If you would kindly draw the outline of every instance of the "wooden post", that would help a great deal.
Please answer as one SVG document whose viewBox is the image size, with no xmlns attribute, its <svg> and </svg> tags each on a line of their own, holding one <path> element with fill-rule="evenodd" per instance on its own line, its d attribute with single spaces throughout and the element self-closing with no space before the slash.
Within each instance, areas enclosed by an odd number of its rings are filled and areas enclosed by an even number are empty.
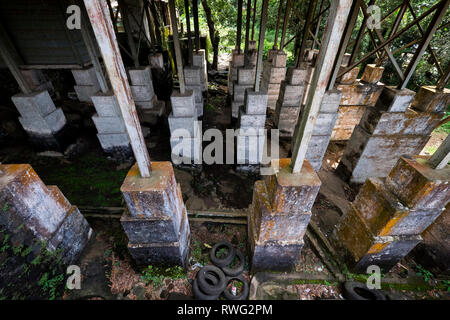
<svg viewBox="0 0 450 320">
<path fill-rule="evenodd" d="M 170 19 L 171 21 L 172 30 L 174 46 L 176 63 L 180 87 L 180 93 L 183 94 L 185 93 L 185 85 L 183 67 L 182 57 L 179 39 L 175 7 L 175 0 L 169 0 Z"/>
<path fill-rule="evenodd" d="M 450 135 L 447 135 L 446 139 L 445 139 L 439 147 L 428 161 L 428 164 L 433 168 L 437 170 L 443 168 L 447 165 L 450 160 Z"/>
<path fill-rule="evenodd" d="M 258 48 L 257 61 L 256 69 L 255 84 L 255 92 L 259 92 L 261 79 L 260 79 L 262 71 L 262 61 L 265 33 L 267 18 L 268 0 L 263 0 L 261 12 L 261 18 L 259 36 Z"/>
<path fill-rule="evenodd" d="M 141 176 L 144 178 L 150 177 L 151 169 L 151 164 L 150 159 L 140 125 L 130 87 L 120 53 L 113 26 L 109 14 L 109 10 L 105 0 L 83 0 L 98 43 L 114 94 L 117 100 L 137 163 Z"/>
<path fill-rule="evenodd" d="M 331 4 L 325 33 L 319 53 L 310 89 L 307 98 L 304 115 L 299 120 L 299 126 L 293 149 L 291 161 L 292 173 L 299 173 L 302 167 L 315 124 L 320 108 L 321 102 L 328 85 L 333 69 L 333 64 L 337 55 L 340 41 L 344 31 L 353 0 L 332 0 Z"/>
</svg>

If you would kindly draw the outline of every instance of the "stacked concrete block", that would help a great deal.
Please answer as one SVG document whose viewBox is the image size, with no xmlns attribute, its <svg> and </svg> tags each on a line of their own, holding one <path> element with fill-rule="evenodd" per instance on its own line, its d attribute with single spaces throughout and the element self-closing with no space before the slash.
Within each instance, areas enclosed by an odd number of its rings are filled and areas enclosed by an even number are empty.
<svg viewBox="0 0 450 320">
<path fill-rule="evenodd" d="M 157 53 L 153 54 L 150 54 L 148 58 L 149 59 L 149 63 L 151 68 L 159 68 L 164 69 L 164 58 L 162 53 Z"/>
<path fill-rule="evenodd" d="M 450 229 L 450 205 L 447 205 L 446 209 L 425 231 L 422 235 L 424 241 L 418 245 L 414 250 L 414 260 L 432 272 L 446 275 L 450 275 L 450 236 L 448 232 Z"/>
<path fill-rule="evenodd" d="M 266 139 L 264 130 L 266 117 L 266 111 L 268 98 L 267 94 L 260 92 L 256 92 L 251 89 L 247 89 L 245 93 L 245 106 L 240 106 L 238 119 L 239 131 L 237 137 L 237 164 L 242 165 L 256 165 L 260 164 L 262 160 L 265 140 Z"/>
<path fill-rule="evenodd" d="M 206 61 L 205 50 L 201 48 L 198 52 L 194 50 L 193 57 L 193 66 L 201 69 L 201 83 L 203 87 L 203 91 L 207 91 L 208 89 L 208 78 Z"/>
<path fill-rule="evenodd" d="M 195 98 L 195 104 L 197 117 L 203 116 L 203 109 L 204 105 L 203 100 L 203 92 L 205 87 L 204 76 L 204 69 L 200 67 L 196 66 L 188 66 L 184 68 L 184 74 L 186 89 L 193 91 Z"/>
<path fill-rule="evenodd" d="M 0 168 L 0 201 L 3 211 L 0 217 L 0 228 L 10 236 L 13 243 L 17 243 L 24 246 L 39 250 L 35 247 L 36 243 L 47 243 L 47 249 L 58 254 L 64 264 L 72 264 L 78 259 L 92 234 L 92 230 L 76 206 L 72 206 L 56 186 L 46 186 L 29 164 L 13 164 L 9 165 L 3 164 Z M 23 268 L 17 268 L 22 272 Z"/>
<path fill-rule="evenodd" d="M 195 100 L 195 96 L 193 91 L 186 91 L 185 94 L 174 92 L 171 97 L 172 111 L 168 118 L 171 135 L 170 141 L 172 152 L 172 159 L 174 163 L 179 164 L 197 164 L 201 162 L 202 138 L 202 131 L 197 119 L 197 112 Z"/>
<path fill-rule="evenodd" d="M 75 80 L 76 84 L 74 87 L 74 89 L 78 97 L 79 101 L 84 102 L 92 103 L 91 96 L 95 95 L 100 89 L 100 87 L 95 71 L 94 66 L 86 68 L 80 69 L 72 69 L 71 71 Z"/>
<path fill-rule="evenodd" d="M 359 68 L 356 67 L 345 74 L 337 80 L 337 89 L 342 91 L 342 99 L 339 107 L 338 118 L 332 136 L 332 140 L 348 140 L 355 128 L 359 123 L 365 111 L 375 106 L 385 84 L 379 82 L 385 68 L 374 65 L 368 64 L 365 68 L 361 79 L 357 79 Z M 341 69 L 345 68 L 344 65 Z"/>
<path fill-rule="evenodd" d="M 275 110 L 276 105 L 279 95 L 281 83 L 285 78 L 286 72 L 286 63 L 287 55 L 283 51 L 275 50 L 269 50 L 267 60 L 263 64 L 263 70 L 261 82 L 261 90 L 267 93 L 269 97 L 268 104 L 268 108 Z"/>
<path fill-rule="evenodd" d="M 333 233 L 351 267 L 360 272 L 365 272 L 369 265 L 378 265 L 383 271 L 388 271 L 417 245 L 422 240 L 421 235 L 442 213 L 450 200 L 450 168 L 435 170 L 427 165 L 426 158 L 418 156 L 401 157 L 386 179 L 372 178 L 368 179 L 353 202 L 350 210 L 341 219 Z"/>
<path fill-rule="evenodd" d="M 151 67 L 149 66 L 136 68 L 130 69 L 129 68 L 128 73 L 131 85 L 131 90 L 138 114 L 141 122 L 147 122 L 151 124 L 156 124 L 158 117 L 162 116 L 165 110 L 165 104 L 157 100 L 154 90 L 152 78 Z"/>
<path fill-rule="evenodd" d="M 232 49 L 232 57 L 230 63 L 229 61 L 228 82 L 228 93 L 232 98 L 233 96 L 234 82 L 238 80 L 238 71 L 237 71 L 239 67 L 243 67 L 244 65 L 245 60 L 244 53 L 238 51 L 238 50 L 234 49 L 233 51 Z"/>
<path fill-rule="evenodd" d="M 255 77 L 255 72 L 256 72 L 255 68 L 251 67 L 244 66 L 244 67 L 237 68 L 237 80 L 233 82 L 233 88 L 232 111 L 232 118 L 238 118 L 240 108 L 244 105 L 245 101 L 245 93 L 247 89 L 251 89 L 254 87 Z"/>
<path fill-rule="evenodd" d="M 66 124 L 66 119 L 61 109 L 56 107 L 47 91 L 41 91 L 37 92 L 33 92 L 30 94 L 18 94 L 13 96 L 12 100 L 20 114 L 19 120 L 24 129 L 27 133 L 34 144 L 44 149 L 46 148 L 53 149 L 60 149 L 60 145 L 59 138 Z"/>
<path fill-rule="evenodd" d="M 171 266 L 175 265 L 186 266 L 189 247 L 190 233 L 187 212 L 183 202 L 180 185 L 176 183 L 173 168 L 171 162 L 152 162 L 151 176 L 147 178 L 142 178 L 136 163 L 129 171 L 121 187 L 121 191 L 127 204 L 127 209 L 121 218 L 121 224 L 128 238 L 128 249 L 135 262 L 140 265 L 160 265 Z"/>
<path fill-rule="evenodd" d="M 307 75 L 307 68 L 296 68 L 290 67 L 287 72 L 286 80 L 281 82 L 281 85 L 275 111 L 275 124 L 280 131 L 280 136 L 285 136 L 290 137 L 293 135 L 298 118 L 303 99 L 303 95 L 305 88 L 305 83 Z"/>
<path fill-rule="evenodd" d="M 325 155 L 338 115 L 337 113 L 342 93 L 338 90 L 327 90 L 324 95 L 312 134 L 307 150 L 306 157 L 317 172 L 322 167 L 322 161 Z M 304 108 L 301 114 L 303 117 Z"/>
<path fill-rule="evenodd" d="M 101 92 L 91 97 L 97 112 L 92 118 L 98 132 L 97 136 L 102 147 L 105 152 L 114 158 L 125 159 L 132 155 L 131 147 L 128 135 L 125 126 L 116 98 L 112 92 L 104 93 Z"/>
<path fill-rule="evenodd" d="M 245 66 L 250 66 L 256 68 L 257 58 L 256 41 L 254 40 L 250 40 L 249 43 L 247 52 L 245 52 L 244 62 Z"/>
<path fill-rule="evenodd" d="M 321 183 L 316 173 L 307 160 L 304 162 L 301 172 L 293 175 L 289 165 L 290 159 L 272 160 L 272 167 L 275 173 L 264 180 L 257 181 L 254 186 L 252 203 L 249 208 L 248 221 L 248 232 L 251 255 L 251 268 L 253 272 L 265 270 L 286 271 L 293 269 L 299 257 L 304 243 L 303 238 L 311 217 L 311 209 L 320 187 Z"/>
<path fill-rule="evenodd" d="M 402 155 L 410 155 L 419 154 L 429 139 L 431 133 L 439 123 L 443 112 L 425 112 L 408 107 L 416 93 L 408 89 L 400 90 L 390 87 L 385 87 L 375 107 L 366 109 L 359 124 L 355 129 L 347 145 L 337 170 L 344 178 L 356 183 L 362 183 L 369 177 L 386 177 Z"/>
</svg>

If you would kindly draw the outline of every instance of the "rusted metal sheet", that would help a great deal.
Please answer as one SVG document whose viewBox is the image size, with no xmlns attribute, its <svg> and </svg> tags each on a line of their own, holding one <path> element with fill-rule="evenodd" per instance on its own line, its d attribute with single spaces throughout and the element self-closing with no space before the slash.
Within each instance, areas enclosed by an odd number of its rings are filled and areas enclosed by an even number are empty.
<svg viewBox="0 0 450 320">
<path fill-rule="evenodd" d="M 293 149 L 291 164 L 294 173 L 300 172 L 303 164 L 314 127 L 320 108 L 322 100 L 330 79 L 333 68 L 333 63 L 336 57 L 338 51 L 340 40 L 343 34 L 349 12 L 352 4 L 352 0 L 343 0 L 341 1 L 333 0 L 330 7 L 330 11 L 327 23 L 325 35 L 322 44 L 311 85 L 312 90 L 309 91 L 306 104 L 305 113 L 300 120 L 299 129 L 295 138 L 295 142 Z"/>
<path fill-rule="evenodd" d="M 109 14 L 109 10 L 105 0 L 84 0 L 85 5 L 94 31 L 113 90 L 120 108 L 135 157 L 142 177 L 150 177 L 151 167 L 150 158 L 146 146 L 140 125 L 130 87 L 120 53 L 112 23 Z"/>
</svg>

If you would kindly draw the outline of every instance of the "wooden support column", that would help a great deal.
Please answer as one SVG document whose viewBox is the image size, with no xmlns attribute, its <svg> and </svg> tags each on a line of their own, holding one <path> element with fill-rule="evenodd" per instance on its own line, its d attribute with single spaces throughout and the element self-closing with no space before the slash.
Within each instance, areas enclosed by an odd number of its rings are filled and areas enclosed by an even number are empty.
<svg viewBox="0 0 450 320">
<path fill-rule="evenodd" d="M 109 89 L 107 82 L 105 77 L 99 60 L 97 55 L 97 51 L 95 42 L 91 35 L 89 28 L 89 19 L 83 11 L 82 17 L 81 30 L 82 37 L 93 65 L 97 80 L 99 84 L 100 88 L 103 93 L 107 93 Z"/>
<path fill-rule="evenodd" d="M 251 40 L 254 40 L 255 29 L 256 15 L 256 0 L 254 0 L 253 4 L 253 8 L 252 23 L 252 29 Z"/>
<path fill-rule="evenodd" d="M 263 0 L 261 12 L 260 28 L 259 33 L 258 51 L 257 58 L 256 72 L 255 81 L 255 92 L 259 92 L 260 88 L 262 69 L 262 60 L 265 34 L 267 18 L 268 2 L 268 0 Z"/>
<path fill-rule="evenodd" d="M 195 41 L 195 47 L 197 53 L 200 49 L 200 31 L 199 27 L 198 10 L 198 0 L 192 0 L 193 6 L 194 25 Z"/>
<path fill-rule="evenodd" d="M 306 48 L 306 43 L 310 30 L 311 24 L 315 10 L 316 6 L 317 0 L 310 0 L 307 13 L 307 17 L 304 25 L 302 38 L 299 51 L 297 56 L 297 60 L 296 64 L 298 68 L 299 67 L 301 66 L 304 53 L 304 52 Z"/>
<path fill-rule="evenodd" d="M 428 161 L 428 164 L 433 168 L 437 170 L 443 168 L 447 165 L 450 160 L 450 135 L 447 135 L 446 139 L 445 139 L 439 147 Z"/>
<path fill-rule="evenodd" d="M 284 49 L 286 33 L 289 21 L 290 12 L 291 8 L 291 0 L 287 0 L 286 5 L 283 23 L 282 34 L 280 44 L 280 50 L 282 50 Z"/>
<path fill-rule="evenodd" d="M 176 63 L 180 87 L 180 93 L 183 94 L 185 93 L 185 82 L 184 77 L 182 57 L 179 38 L 178 31 L 176 16 L 175 4 L 174 0 L 169 0 L 170 19 L 171 21 L 172 30 L 174 46 Z"/>
<path fill-rule="evenodd" d="M 241 53 L 241 46 L 242 28 L 242 16 L 243 0 L 238 0 L 237 23 L 236 45 L 235 49 L 239 50 L 238 51 L 238 53 Z"/>
<path fill-rule="evenodd" d="M 248 51 L 250 32 L 250 28 L 251 10 L 251 0 L 247 0 L 246 19 L 246 24 L 245 43 L 245 53 L 249 52 Z"/>
<path fill-rule="evenodd" d="M 112 87 L 115 96 L 117 100 L 137 163 L 141 177 L 145 178 L 150 177 L 151 171 L 151 164 L 150 159 L 142 132 L 131 90 L 127 77 L 110 17 L 108 7 L 105 0 L 84 0 L 88 15 L 95 34 Z"/>
<path fill-rule="evenodd" d="M 311 88 L 308 94 L 304 115 L 299 120 L 299 127 L 293 148 L 292 157 L 290 165 L 293 173 L 299 173 L 302 167 L 315 124 L 320 108 L 321 102 L 328 85 L 333 69 L 333 64 L 337 55 L 340 41 L 343 35 L 347 20 L 352 4 L 353 0 L 332 0 L 327 23 L 326 30 L 319 53 L 311 85 Z"/>
<path fill-rule="evenodd" d="M 274 43 L 273 45 L 273 49 L 276 50 L 278 49 L 278 36 L 280 24 L 281 16 L 282 14 L 283 0 L 280 0 L 279 3 L 277 18 L 276 26 Z"/>
<path fill-rule="evenodd" d="M 127 35 L 128 44 L 129 44 L 132 56 L 133 62 L 136 68 L 139 67 L 139 63 L 137 51 L 136 47 L 131 31 L 131 27 L 129 22 L 128 11 L 127 7 L 124 1 L 125 0 L 118 0 L 119 8 L 120 11 L 122 15 L 123 26 Z"/>
<path fill-rule="evenodd" d="M 24 64 L 21 58 L 14 47 L 6 31 L 0 22 L 0 55 L 10 71 L 17 82 L 22 92 L 29 95 L 32 91 L 30 86 L 23 75 L 20 71 L 19 66 L 20 65 Z"/>
<path fill-rule="evenodd" d="M 186 26 L 187 30 L 188 46 L 188 64 L 192 66 L 193 60 L 193 48 L 191 36 L 190 20 L 189 5 L 189 0 L 184 0 L 185 10 Z"/>
</svg>

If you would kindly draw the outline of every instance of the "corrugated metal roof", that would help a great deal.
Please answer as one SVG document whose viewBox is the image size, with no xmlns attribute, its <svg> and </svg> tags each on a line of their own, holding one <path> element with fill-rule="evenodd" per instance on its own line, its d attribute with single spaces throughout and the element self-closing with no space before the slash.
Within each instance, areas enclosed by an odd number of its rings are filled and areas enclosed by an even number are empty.
<svg viewBox="0 0 450 320">
<path fill-rule="evenodd" d="M 69 30 L 66 26 L 66 19 L 70 16 L 65 12 L 68 6 L 74 3 L 79 5 L 82 10 L 85 10 L 82 1 L 51 0 L 15 0 L 13 1 L 0 1 L 0 20 L 26 65 L 61 65 L 65 64 L 74 65 L 84 65 L 89 63 L 90 59 L 82 38 L 81 30 Z M 0 61 L 4 68 L 4 63 Z"/>
</svg>

